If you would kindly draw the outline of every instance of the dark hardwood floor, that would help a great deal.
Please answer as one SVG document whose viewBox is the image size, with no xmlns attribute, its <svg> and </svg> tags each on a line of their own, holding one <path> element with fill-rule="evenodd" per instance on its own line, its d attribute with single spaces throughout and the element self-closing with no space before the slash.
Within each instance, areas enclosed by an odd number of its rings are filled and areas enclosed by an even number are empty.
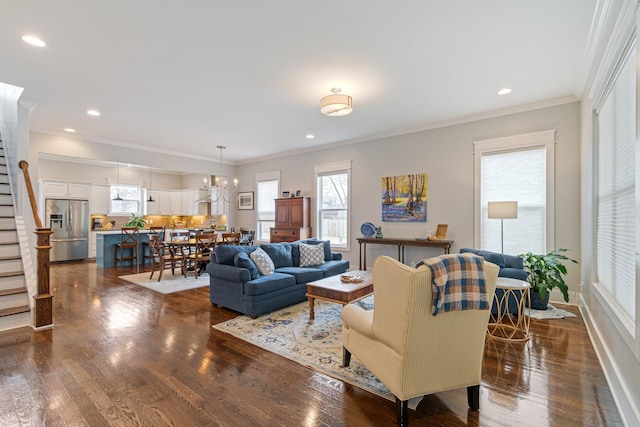
<svg viewBox="0 0 640 427">
<path fill-rule="evenodd" d="M 382 426 L 395 424 L 394 403 L 333 379 L 211 328 L 213 324 L 235 317 L 237 313 L 211 306 L 207 287 L 166 296 L 118 279 L 117 275 L 130 274 L 132 269 L 101 269 L 91 262 L 52 265 L 51 273 L 55 328 L 37 333 L 28 328 L 0 333 L 0 426 L 317 426 Z M 577 308 L 566 307 L 579 317 L 564 320 L 532 321 L 532 340 L 518 345 L 487 341 L 479 413 L 467 410 L 466 389 L 454 390 L 425 397 L 416 410 L 408 414 L 412 426 L 618 426 L 622 423 Z"/>
</svg>

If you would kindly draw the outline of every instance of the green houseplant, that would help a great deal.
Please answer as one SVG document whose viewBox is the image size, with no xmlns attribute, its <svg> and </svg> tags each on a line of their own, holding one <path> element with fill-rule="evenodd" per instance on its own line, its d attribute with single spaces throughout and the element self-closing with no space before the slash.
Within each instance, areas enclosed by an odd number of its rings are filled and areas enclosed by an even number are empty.
<svg viewBox="0 0 640 427">
<path fill-rule="evenodd" d="M 146 224 L 146 220 L 141 216 L 137 216 L 133 213 L 132 212 L 131 216 L 125 225 L 125 227 L 134 227 L 143 228 Z"/>
<path fill-rule="evenodd" d="M 563 262 L 568 261 L 577 264 L 579 262 L 564 255 L 567 249 L 560 248 L 543 255 L 537 255 L 530 252 L 525 254 L 520 254 L 519 257 L 523 259 L 524 267 L 528 274 L 527 280 L 531 287 L 531 308 L 538 309 L 546 309 L 549 298 L 549 292 L 557 287 L 562 292 L 565 302 L 569 301 L 568 285 L 566 284 L 564 276 L 567 274 L 567 269 Z"/>
</svg>

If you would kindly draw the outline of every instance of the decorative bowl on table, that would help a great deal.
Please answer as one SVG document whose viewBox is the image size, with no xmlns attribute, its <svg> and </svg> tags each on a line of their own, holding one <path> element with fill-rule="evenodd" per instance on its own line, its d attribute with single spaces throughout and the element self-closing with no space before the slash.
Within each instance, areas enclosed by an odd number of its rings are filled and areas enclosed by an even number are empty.
<svg viewBox="0 0 640 427">
<path fill-rule="evenodd" d="M 343 283 L 360 283 L 364 280 L 361 276 L 348 274 L 343 274 L 339 277 Z"/>
</svg>

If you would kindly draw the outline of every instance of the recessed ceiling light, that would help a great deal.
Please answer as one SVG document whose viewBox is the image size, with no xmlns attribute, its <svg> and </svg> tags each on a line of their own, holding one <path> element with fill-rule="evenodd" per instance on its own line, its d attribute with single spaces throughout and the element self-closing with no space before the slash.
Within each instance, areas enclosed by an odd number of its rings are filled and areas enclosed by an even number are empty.
<svg viewBox="0 0 640 427">
<path fill-rule="evenodd" d="M 38 37 L 30 35 L 24 35 L 23 37 L 22 35 L 22 40 L 31 45 L 39 47 L 43 47 L 46 46 L 46 43 Z"/>
<path fill-rule="evenodd" d="M 504 88 L 496 92 L 500 95 L 505 95 L 511 93 L 512 89 L 508 88 Z"/>
<path fill-rule="evenodd" d="M 314 135 L 312 134 L 307 134 L 306 137 L 308 139 L 313 139 L 314 137 Z"/>
<path fill-rule="evenodd" d="M 72 128 L 64 128 L 64 130 L 65 132 L 74 133 L 76 132 L 76 130 Z"/>
<path fill-rule="evenodd" d="M 92 116 L 99 116 L 102 114 L 99 111 L 92 109 L 88 110 L 87 109 L 87 114 L 91 115 Z"/>
</svg>

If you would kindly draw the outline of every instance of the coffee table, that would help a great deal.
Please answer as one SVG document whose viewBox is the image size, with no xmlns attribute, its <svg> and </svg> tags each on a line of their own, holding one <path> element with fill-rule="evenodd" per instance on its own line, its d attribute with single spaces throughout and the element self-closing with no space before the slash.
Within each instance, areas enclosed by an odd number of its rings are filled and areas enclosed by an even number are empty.
<svg viewBox="0 0 640 427">
<path fill-rule="evenodd" d="M 373 293 L 373 273 L 360 270 L 354 270 L 344 274 L 346 274 L 363 277 L 363 281 L 359 283 L 343 283 L 341 280 L 341 275 L 337 275 L 329 277 L 316 281 L 308 283 L 306 295 L 308 299 L 310 308 L 309 315 L 310 320 L 314 320 L 314 303 L 315 299 L 319 299 L 344 305 L 357 301 Z"/>
</svg>

